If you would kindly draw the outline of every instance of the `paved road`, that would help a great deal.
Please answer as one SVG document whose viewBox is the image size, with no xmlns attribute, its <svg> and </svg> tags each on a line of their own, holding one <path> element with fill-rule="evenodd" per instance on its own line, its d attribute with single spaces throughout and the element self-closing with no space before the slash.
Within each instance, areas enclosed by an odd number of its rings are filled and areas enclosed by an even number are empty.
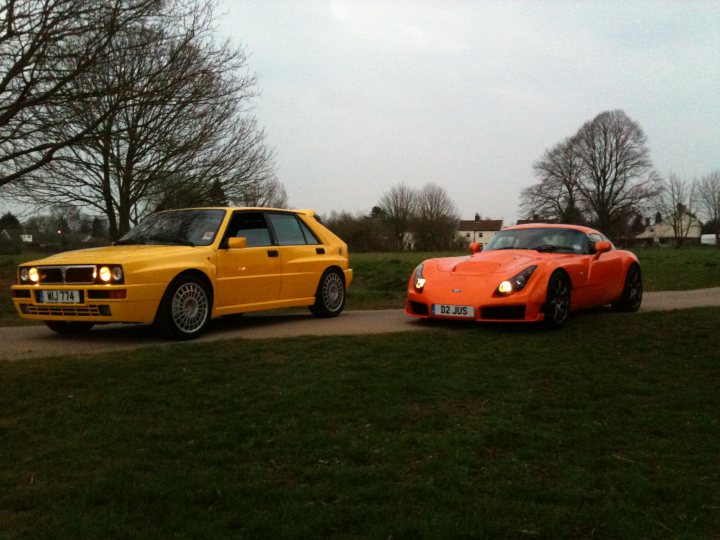
<svg viewBox="0 0 720 540">
<path fill-rule="evenodd" d="M 402 310 L 381 310 L 377 311 L 348 311 L 334 319 L 317 319 L 305 313 L 275 315 L 271 314 L 249 315 L 216 320 L 198 341 L 205 342 L 237 338 L 252 339 L 263 339 L 315 335 L 343 335 L 376 334 L 427 329 L 431 326 L 405 316 Z M 157 339 L 149 325 L 114 325 L 98 326 L 82 337 L 65 336 L 53 333 L 43 325 L 0 328 L 0 361 L 74 354 L 89 354 L 106 352 L 114 350 L 127 350 L 148 346 L 165 346 L 172 342 Z M 645 292 L 641 311 L 656 311 L 720 305 L 720 287 L 716 288 L 688 291 Z"/>
</svg>

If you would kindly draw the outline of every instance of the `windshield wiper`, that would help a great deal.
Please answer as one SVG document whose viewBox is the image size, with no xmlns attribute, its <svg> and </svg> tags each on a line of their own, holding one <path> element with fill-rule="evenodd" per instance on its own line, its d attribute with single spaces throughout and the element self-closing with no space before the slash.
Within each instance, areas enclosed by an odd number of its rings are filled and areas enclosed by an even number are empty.
<svg viewBox="0 0 720 540">
<path fill-rule="evenodd" d="M 156 237 L 152 239 L 155 242 L 162 244 L 168 244 L 189 246 L 194 247 L 195 245 L 193 242 L 183 239 L 167 237 Z"/>
<path fill-rule="evenodd" d="M 553 245 L 547 244 L 543 245 L 542 245 L 532 248 L 532 249 L 539 252 L 552 252 L 556 251 L 557 247 Z"/>
<path fill-rule="evenodd" d="M 114 243 L 114 245 L 143 245 L 147 242 L 141 239 L 126 239 L 124 240 L 119 240 Z"/>
</svg>

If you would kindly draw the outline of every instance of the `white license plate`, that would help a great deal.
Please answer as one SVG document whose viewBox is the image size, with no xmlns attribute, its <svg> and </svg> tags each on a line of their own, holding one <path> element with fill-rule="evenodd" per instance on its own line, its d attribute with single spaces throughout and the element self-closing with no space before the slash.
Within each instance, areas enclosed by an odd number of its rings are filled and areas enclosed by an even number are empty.
<svg viewBox="0 0 720 540">
<path fill-rule="evenodd" d="M 473 306 L 438 304 L 432 304 L 432 313 L 433 315 L 449 317 L 474 318 L 474 310 Z"/>
<path fill-rule="evenodd" d="M 81 303 L 80 292 L 76 290 L 49 290 L 47 291 L 39 291 L 39 302 L 44 303 L 66 303 L 70 304 Z"/>
</svg>

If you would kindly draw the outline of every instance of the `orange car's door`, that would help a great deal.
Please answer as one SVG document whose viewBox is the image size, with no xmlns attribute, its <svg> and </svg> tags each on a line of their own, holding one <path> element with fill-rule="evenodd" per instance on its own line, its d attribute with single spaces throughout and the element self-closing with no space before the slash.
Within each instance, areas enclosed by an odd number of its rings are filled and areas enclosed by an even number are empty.
<svg viewBox="0 0 720 540">
<path fill-rule="evenodd" d="M 588 271 L 588 290 L 589 298 L 588 307 L 605 305 L 615 298 L 618 285 L 623 280 L 622 271 L 622 258 L 613 250 L 605 253 L 593 255 L 591 258 Z"/>
<path fill-rule="evenodd" d="M 220 248 L 217 253 L 216 266 L 216 286 L 215 305 L 219 308 L 236 307 L 275 301 L 279 296 L 281 283 L 282 265 L 280 254 L 273 241 L 262 212 L 242 211 L 234 214 L 229 224 Z M 248 247 L 233 249 L 227 247 L 228 237 L 237 237 L 246 238 Z"/>
<path fill-rule="evenodd" d="M 327 265 L 325 258 L 326 249 L 305 225 L 293 214 L 273 213 L 268 213 L 267 217 L 273 229 L 282 261 L 282 281 L 280 293 L 280 299 L 287 300 L 314 297 L 318 282 Z"/>
</svg>

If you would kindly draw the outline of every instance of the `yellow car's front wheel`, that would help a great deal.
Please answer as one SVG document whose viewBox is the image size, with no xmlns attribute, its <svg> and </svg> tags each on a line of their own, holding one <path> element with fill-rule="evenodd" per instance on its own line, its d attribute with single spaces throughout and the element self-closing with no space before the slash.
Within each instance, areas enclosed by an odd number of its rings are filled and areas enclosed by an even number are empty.
<svg viewBox="0 0 720 540">
<path fill-rule="evenodd" d="M 212 309 L 212 299 L 209 288 L 202 279 L 192 276 L 181 276 L 171 283 L 165 293 L 157 314 L 155 324 L 161 334 L 172 339 L 186 340 L 195 338 L 202 332 L 209 320 Z"/>
</svg>

